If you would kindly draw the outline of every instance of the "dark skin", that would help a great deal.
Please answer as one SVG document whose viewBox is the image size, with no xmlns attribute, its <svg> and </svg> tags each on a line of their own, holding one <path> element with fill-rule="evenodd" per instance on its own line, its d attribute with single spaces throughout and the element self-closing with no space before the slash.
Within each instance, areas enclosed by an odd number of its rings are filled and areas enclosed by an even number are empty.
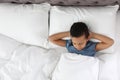
<svg viewBox="0 0 120 80">
<path fill-rule="evenodd" d="M 65 47 L 66 45 L 66 41 L 62 39 L 66 37 L 71 37 L 72 42 L 74 47 L 78 50 L 79 50 L 83 49 L 86 45 L 87 41 L 91 39 L 92 38 L 102 41 L 97 44 L 95 50 L 96 48 L 96 52 L 97 51 L 103 50 L 113 45 L 114 41 L 114 40 L 104 35 L 98 34 L 99 33 L 90 32 L 90 34 L 88 38 L 85 38 L 85 35 L 83 35 L 79 37 L 73 37 L 71 36 L 69 31 L 66 32 L 63 32 L 51 35 L 50 37 L 49 35 L 49 40 L 53 43 L 60 46 Z"/>
</svg>

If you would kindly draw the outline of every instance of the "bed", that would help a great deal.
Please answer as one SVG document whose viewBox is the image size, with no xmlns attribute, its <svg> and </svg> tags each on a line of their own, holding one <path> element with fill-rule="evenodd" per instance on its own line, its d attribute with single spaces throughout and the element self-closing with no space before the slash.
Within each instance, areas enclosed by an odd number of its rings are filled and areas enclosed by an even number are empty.
<svg viewBox="0 0 120 80">
<path fill-rule="evenodd" d="M 120 80 L 120 24 L 120 12 L 119 8 L 120 0 L 2 0 L 0 4 L 0 60 L 0 80 Z M 91 57 L 69 53 L 66 49 L 67 48 L 57 46 L 48 41 L 48 36 L 58 32 L 69 30 L 70 26 L 75 22 L 79 22 L 77 21 L 83 21 L 87 23 L 92 31 L 106 35 L 114 39 L 114 45 L 107 49 L 102 51 L 98 52 L 95 57 Z M 96 41 L 98 40 L 93 40 Z"/>
</svg>

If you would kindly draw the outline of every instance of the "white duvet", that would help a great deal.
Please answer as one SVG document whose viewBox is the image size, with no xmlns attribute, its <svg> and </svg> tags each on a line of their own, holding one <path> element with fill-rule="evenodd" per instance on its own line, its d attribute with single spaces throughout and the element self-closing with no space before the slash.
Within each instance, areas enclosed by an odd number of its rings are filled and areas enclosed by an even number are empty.
<svg viewBox="0 0 120 80">
<path fill-rule="evenodd" d="M 51 74 L 59 57 L 60 52 L 59 54 L 56 50 L 48 50 L 32 46 L 23 45 L 19 46 L 12 54 L 12 55 L 9 60 L 9 61 L 6 62 L 5 61 L 1 59 L 3 61 L 0 61 L 1 66 L 0 71 L 0 80 L 50 80 Z M 5 65 L 1 65 L 4 63 L 1 62 L 5 62 L 4 64 Z"/>
<path fill-rule="evenodd" d="M 65 49 L 61 48 L 56 49 L 52 49 L 48 50 L 43 48 L 27 45 L 23 44 L 19 42 L 17 42 L 14 40 L 6 36 L 0 34 L 0 80 L 50 80 L 52 72 L 54 69 L 59 58 L 61 53 L 66 51 Z"/>
<path fill-rule="evenodd" d="M 68 62 L 63 59 L 65 59 L 63 55 L 66 55 L 62 52 L 66 52 L 67 51 L 62 49 L 64 48 L 52 49 L 48 50 L 41 48 L 33 46 L 29 46 L 27 45 L 21 44 L 14 50 L 10 57 L 8 61 L 3 64 L 5 65 L 1 65 L 0 72 L 0 80 L 52 80 L 50 79 L 54 80 L 73 80 L 74 78 L 77 80 L 81 79 L 84 80 L 97 80 L 98 78 L 99 67 L 99 63 L 98 59 L 96 59 L 92 57 L 79 56 L 75 55 L 73 58 L 72 55 L 69 54 L 71 53 L 65 53 L 69 55 L 65 57 L 69 58 L 68 59 L 68 61 Z M 61 66 L 60 66 L 62 70 L 60 71 L 65 71 L 66 69 L 67 68 L 69 72 L 69 68 L 70 69 L 73 68 L 70 72 L 63 73 L 65 72 L 59 73 L 61 74 L 65 73 L 66 79 L 65 77 L 57 76 L 56 75 L 60 75 L 57 73 L 55 73 L 54 69 L 57 68 L 56 65 L 57 64 L 61 62 L 62 59 L 63 61 Z M 54 79 L 53 73 L 55 74 L 56 77 L 58 77 L 61 79 Z M 77 77 L 75 78 L 75 75 L 71 75 L 76 73 L 77 70 Z M 61 53 L 63 53 L 62 55 L 61 57 Z M 71 63 L 71 64 L 68 63 L 72 62 Z M 63 69 L 62 66 L 63 66 L 64 66 Z M 65 67 L 66 67 L 65 70 L 64 67 Z M 69 60 L 70 59 L 71 57 L 71 60 Z M 81 64 L 78 64 L 79 63 Z M 72 77 L 69 77 L 70 76 Z M 53 76 L 53 79 L 52 78 Z"/>
<path fill-rule="evenodd" d="M 117 60 L 118 52 L 111 54 L 102 54 L 97 57 L 99 58 L 90 57 L 79 55 L 74 55 L 66 52 L 68 51 L 64 48 L 49 49 L 49 50 L 42 48 L 34 46 L 27 45 L 17 42 L 14 40 L 2 35 L 0 35 L 0 58 L 0 80 L 69 80 L 75 80 L 73 79 L 80 80 L 119 80 L 118 78 L 119 74 L 118 73 Z"/>
<path fill-rule="evenodd" d="M 66 53 L 62 54 L 58 63 L 53 73 L 52 80 L 98 80 L 99 78 L 99 59 L 92 57 L 85 56 L 79 55 L 72 53 Z"/>
</svg>

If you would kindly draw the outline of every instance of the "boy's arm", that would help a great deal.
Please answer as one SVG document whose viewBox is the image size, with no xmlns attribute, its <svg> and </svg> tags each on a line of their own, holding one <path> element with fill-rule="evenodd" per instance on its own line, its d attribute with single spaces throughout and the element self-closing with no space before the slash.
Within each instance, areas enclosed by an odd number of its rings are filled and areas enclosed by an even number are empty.
<svg viewBox="0 0 120 80">
<path fill-rule="evenodd" d="M 97 39 L 101 41 L 102 42 L 99 42 L 96 46 L 96 51 L 102 50 L 107 48 L 113 45 L 114 41 L 114 40 L 104 35 L 99 34 L 92 32 L 91 33 L 91 38 Z"/>
<path fill-rule="evenodd" d="M 50 41 L 55 44 L 61 46 L 65 47 L 66 45 L 66 41 L 61 38 L 68 37 L 70 36 L 70 32 L 68 30 L 67 32 L 63 32 L 51 35 L 50 37 L 49 35 L 49 41 Z"/>
</svg>

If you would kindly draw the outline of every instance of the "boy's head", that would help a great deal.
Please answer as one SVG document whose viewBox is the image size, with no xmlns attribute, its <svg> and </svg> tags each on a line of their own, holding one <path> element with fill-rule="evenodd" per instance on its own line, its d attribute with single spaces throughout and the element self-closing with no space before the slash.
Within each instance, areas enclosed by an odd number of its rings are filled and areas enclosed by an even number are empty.
<svg viewBox="0 0 120 80">
<path fill-rule="evenodd" d="M 74 23 L 71 27 L 70 32 L 70 34 L 72 41 L 74 47 L 79 50 L 83 49 L 86 45 L 86 44 L 89 39 L 89 30 L 86 24 L 82 22 L 78 22 Z"/>
</svg>

